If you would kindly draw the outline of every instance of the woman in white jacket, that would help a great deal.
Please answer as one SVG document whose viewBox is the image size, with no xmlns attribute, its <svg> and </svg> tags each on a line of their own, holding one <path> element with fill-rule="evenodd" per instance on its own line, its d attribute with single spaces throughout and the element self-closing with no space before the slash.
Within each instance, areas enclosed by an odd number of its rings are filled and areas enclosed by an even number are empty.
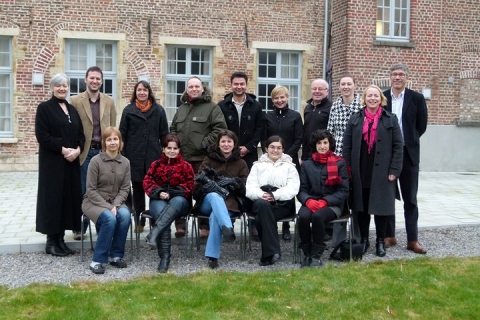
<svg viewBox="0 0 480 320">
<path fill-rule="evenodd" d="M 271 265 L 278 261 L 281 256 L 277 228 L 277 221 L 284 218 L 295 215 L 295 197 L 298 193 L 300 184 L 298 172 L 290 156 L 283 153 L 284 149 L 284 140 L 279 136 L 270 136 L 265 143 L 265 149 L 267 153 L 262 155 L 259 160 L 253 166 L 247 179 L 246 188 L 246 196 L 253 201 L 253 206 L 252 211 L 255 216 L 257 229 L 262 245 L 262 256 L 260 260 L 260 266 Z"/>
</svg>

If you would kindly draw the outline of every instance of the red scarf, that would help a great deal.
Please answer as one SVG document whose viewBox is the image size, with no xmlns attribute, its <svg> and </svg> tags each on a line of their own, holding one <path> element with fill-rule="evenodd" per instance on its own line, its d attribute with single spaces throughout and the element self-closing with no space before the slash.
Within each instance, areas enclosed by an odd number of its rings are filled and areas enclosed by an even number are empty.
<svg viewBox="0 0 480 320">
<path fill-rule="evenodd" d="M 330 150 L 325 153 L 326 154 L 321 154 L 315 151 L 312 155 L 312 159 L 316 162 L 327 165 L 327 172 L 328 176 L 325 182 L 325 186 L 334 186 L 342 183 L 342 178 L 338 174 L 338 167 L 336 162 L 341 158 L 333 154 L 334 153 Z"/>
<path fill-rule="evenodd" d="M 374 144 L 375 144 L 377 136 L 377 131 L 378 121 L 381 115 L 382 109 L 381 105 L 375 114 L 371 114 L 365 107 L 364 112 L 365 117 L 362 131 L 363 137 L 368 146 L 368 153 L 370 154 Z"/>
<path fill-rule="evenodd" d="M 147 112 L 152 107 L 152 103 L 150 99 L 147 99 L 146 102 L 140 102 L 137 98 L 135 102 L 137 108 L 143 113 Z"/>
</svg>

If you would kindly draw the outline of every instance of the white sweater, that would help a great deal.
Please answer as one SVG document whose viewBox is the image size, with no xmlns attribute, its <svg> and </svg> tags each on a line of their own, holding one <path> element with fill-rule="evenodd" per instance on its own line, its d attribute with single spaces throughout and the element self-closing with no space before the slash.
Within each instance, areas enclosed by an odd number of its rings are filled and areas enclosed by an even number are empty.
<svg viewBox="0 0 480 320">
<path fill-rule="evenodd" d="M 261 199 L 265 192 L 260 187 L 268 184 L 276 187 L 279 189 L 275 191 L 274 190 L 273 195 L 276 200 L 284 201 L 289 200 L 295 197 L 299 191 L 300 183 L 299 176 L 294 164 L 290 156 L 286 154 L 282 154 L 281 158 L 274 162 L 269 159 L 268 154 L 263 154 L 260 158 L 252 167 L 246 183 L 246 197 L 252 200 Z"/>
</svg>

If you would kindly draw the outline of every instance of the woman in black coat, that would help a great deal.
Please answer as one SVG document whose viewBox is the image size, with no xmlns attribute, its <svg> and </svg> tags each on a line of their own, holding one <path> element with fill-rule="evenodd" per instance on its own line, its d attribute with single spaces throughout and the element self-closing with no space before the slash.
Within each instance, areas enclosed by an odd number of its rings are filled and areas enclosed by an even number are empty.
<svg viewBox="0 0 480 320">
<path fill-rule="evenodd" d="M 122 114 L 119 129 L 122 135 L 124 143 L 123 155 L 129 159 L 131 167 L 131 177 L 133 193 L 133 204 L 137 220 L 140 213 L 145 210 L 145 193 L 143 189 L 143 180 L 147 171 L 150 167 L 152 162 L 158 159 L 162 153 L 161 141 L 168 133 L 168 124 L 165 110 L 161 105 L 157 103 L 150 85 L 148 82 L 142 80 L 135 85 L 130 104 L 125 107 Z M 145 219 L 136 225 L 136 232 L 142 232 L 145 224 Z"/>
<path fill-rule="evenodd" d="M 347 164 L 351 168 L 353 196 L 353 208 L 358 214 L 361 242 L 365 253 L 369 246 L 369 235 L 370 215 L 374 215 L 376 230 L 376 255 L 382 257 L 386 255 L 384 238 L 386 231 L 387 217 L 395 214 L 395 197 L 397 193 L 397 185 L 396 180 L 402 170 L 403 152 L 403 141 L 397 117 L 383 108 L 387 102 L 385 97 L 379 87 L 371 85 L 363 93 L 362 100 L 363 110 L 352 115 L 345 131 L 343 143 L 343 156 Z"/>
<path fill-rule="evenodd" d="M 288 107 L 289 92 L 287 88 L 283 86 L 276 86 L 271 93 L 271 98 L 274 105 L 274 110 L 268 112 L 265 117 L 265 121 L 264 132 L 262 142 L 262 150 L 265 150 L 264 141 L 270 137 L 276 135 L 280 136 L 283 140 L 285 144 L 284 153 L 290 156 L 297 169 L 298 173 L 300 173 L 300 166 L 298 153 L 302 143 L 303 137 L 303 122 L 300 113 Z M 290 240 L 291 236 L 288 222 L 284 222 L 282 226 L 282 238 L 285 240 Z"/>
<path fill-rule="evenodd" d="M 63 74 L 57 74 L 50 80 L 50 87 L 53 92 L 51 99 L 42 103 L 38 106 L 35 121 L 35 133 L 39 146 L 39 173 L 36 220 L 36 231 L 47 235 L 46 253 L 56 256 L 64 256 L 75 253 L 64 244 L 64 230 L 80 230 L 81 214 L 81 196 L 80 167 L 79 156 L 84 147 L 85 139 L 81 120 L 75 108 L 66 101 L 69 89 L 67 76 Z"/>
<path fill-rule="evenodd" d="M 302 165 L 300 179 L 300 190 L 297 198 L 303 204 L 298 213 L 298 221 L 300 241 L 300 247 L 304 253 L 304 258 L 300 267 L 305 267 L 314 266 L 319 267 L 323 265 L 320 259 L 325 247 L 324 240 L 326 223 L 340 217 L 345 203 L 348 196 L 349 182 L 345 161 L 340 157 L 334 155 L 335 145 L 335 141 L 332 135 L 326 130 L 317 130 L 312 133 L 310 141 L 310 147 L 313 152 L 311 158 L 307 159 Z"/>
</svg>

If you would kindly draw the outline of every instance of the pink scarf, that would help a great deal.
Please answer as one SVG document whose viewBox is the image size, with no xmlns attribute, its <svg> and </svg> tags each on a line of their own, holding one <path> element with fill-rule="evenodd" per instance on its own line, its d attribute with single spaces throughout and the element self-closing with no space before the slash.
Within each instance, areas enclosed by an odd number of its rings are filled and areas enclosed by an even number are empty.
<svg viewBox="0 0 480 320">
<path fill-rule="evenodd" d="M 364 112 L 365 117 L 362 131 L 363 137 L 368 146 L 368 153 L 370 154 L 377 137 L 377 129 L 378 121 L 381 115 L 382 109 L 381 105 L 375 114 L 371 114 L 365 107 Z M 369 126 L 373 123 L 373 125 Z M 369 133 L 369 129 L 370 127 L 370 131 Z"/>
</svg>

